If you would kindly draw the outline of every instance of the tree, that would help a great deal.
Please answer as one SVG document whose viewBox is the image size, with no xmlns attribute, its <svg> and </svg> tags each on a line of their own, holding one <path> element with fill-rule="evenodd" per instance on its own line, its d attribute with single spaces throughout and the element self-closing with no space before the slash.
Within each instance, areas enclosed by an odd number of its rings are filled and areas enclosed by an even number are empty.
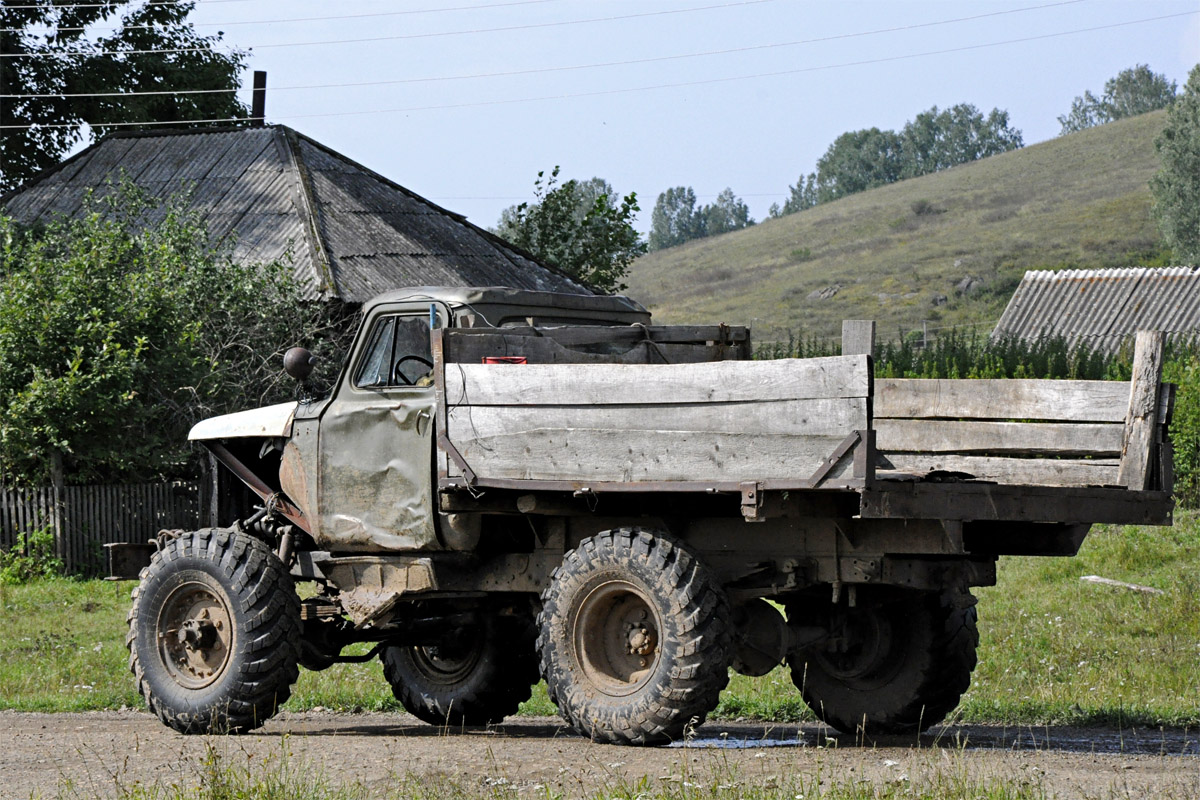
<svg viewBox="0 0 1200 800">
<path fill-rule="evenodd" d="M 986 118 L 973 104 L 962 103 L 941 111 L 935 106 L 919 114 L 901 130 L 900 154 L 902 165 L 902 177 L 912 177 L 927 174 L 1018 148 L 1023 145 L 1023 137 L 1020 131 L 1009 126 L 1009 117 L 1006 111 L 994 108 Z"/>
<path fill-rule="evenodd" d="M 503 211 L 495 233 L 570 276 L 599 291 L 612 292 L 626 288 L 621 279 L 634 259 L 647 249 L 632 224 L 639 207 L 634 192 L 619 199 L 605 180 L 597 178 L 582 182 L 572 179 L 558 186 L 560 168 L 556 166 L 548 178 L 540 171 L 535 181 L 535 202 L 521 204 Z"/>
<path fill-rule="evenodd" d="M 900 138 L 895 132 L 871 128 L 844 133 L 837 137 L 817 163 L 818 202 L 825 202 L 896 181 L 901 177 Z"/>
<path fill-rule="evenodd" d="M 1175 100 L 1168 112 L 1166 126 L 1154 142 L 1162 165 L 1151 181 L 1150 186 L 1154 201 L 1153 209 L 1165 242 L 1172 250 L 1176 261 L 1193 265 L 1200 264 L 1200 64 L 1191 70 L 1181 96 Z"/>
<path fill-rule="evenodd" d="M 1152 72 L 1148 65 L 1140 64 L 1122 71 L 1107 81 L 1102 95 L 1098 98 L 1089 91 L 1076 97 L 1068 114 L 1057 118 L 1061 125 L 1060 136 L 1127 117 L 1138 115 L 1169 106 L 1175 98 L 1177 87 L 1176 83 L 1167 79 L 1165 75 Z"/>
<path fill-rule="evenodd" d="M 708 236 L 718 235 L 751 226 L 756 223 L 749 215 L 748 206 L 739 198 L 735 196 L 731 188 L 727 188 L 720 192 L 713 204 L 705 205 L 700 213 L 703 221 L 703 235 Z"/>
<path fill-rule="evenodd" d="M 7 480 L 37 484 L 46 481 L 52 457 L 62 455 L 68 478 L 77 482 L 131 480 L 186 474 L 189 455 L 185 432 L 200 418 L 288 397 L 293 388 L 281 376 L 281 352 L 293 344 L 314 344 L 332 329 L 325 308 L 300 302 L 299 289 L 285 264 L 243 265 L 230 262 L 227 250 L 211 243 L 204 228 L 180 197 L 161 206 L 127 185 L 106 197 L 88 197 L 82 214 L 31 231 L 0 215 L 0 392 L 0 460 Z"/>
<path fill-rule="evenodd" d="M 704 235 L 704 220 L 701 211 L 696 208 L 696 195 L 691 187 L 679 186 L 667 189 L 658 196 L 651 218 L 651 229 L 649 235 L 649 247 L 651 251 L 672 247 L 700 237 Z"/>
<path fill-rule="evenodd" d="M 817 181 L 815 173 L 810 173 L 807 177 L 802 174 L 794 186 L 789 185 L 789 196 L 781 208 L 778 204 L 772 204 L 769 213 L 771 217 L 776 218 L 798 212 L 817 205 Z"/>
<path fill-rule="evenodd" d="M 83 124 L 90 125 L 93 138 L 115 130 L 114 123 L 141 122 L 148 124 L 186 120 L 246 118 L 248 112 L 235 96 L 246 54 L 215 52 L 222 35 L 201 37 L 185 19 L 196 4 L 192 1 L 163 3 L 150 0 L 111 0 L 101 3 L 64 4 L 43 0 L 25 0 L 19 4 L 0 5 L 0 89 L 0 126 L 26 126 L 0 129 L 0 192 L 14 188 L 40 171 L 54 165 L 84 134 Z M 207 90 L 202 94 L 134 94 L 146 90 L 166 91 Z M 112 33 L 93 32 L 116 25 Z"/>
</svg>

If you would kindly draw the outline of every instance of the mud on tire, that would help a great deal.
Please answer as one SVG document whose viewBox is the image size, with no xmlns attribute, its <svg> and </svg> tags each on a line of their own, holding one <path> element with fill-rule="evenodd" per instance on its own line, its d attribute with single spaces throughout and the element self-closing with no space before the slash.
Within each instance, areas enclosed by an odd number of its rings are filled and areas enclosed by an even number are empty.
<svg viewBox="0 0 1200 800">
<path fill-rule="evenodd" d="M 246 534 L 225 529 L 209 529 L 182 534 L 156 553 L 133 591 L 126 643 L 130 653 L 129 665 L 140 693 L 163 723 L 183 733 L 239 733 L 259 727 L 287 700 L 298 673 L 300 606 L 290 575 L 273 551 L 264 543 Z"/>
<path fill-rule="evenodd" d="M 827 601 L 817 613 L 825 616 L 835 633 L 849 634 L 849 643 L 839 653 L 816 649 L 788 656 L 792 679 L 817 717 L 844 733 L 888 734 L 918 732 L 940 722 L 957 704 L 968 687 L 976 661 L 977 636 L 975 598 L 966 590 L 955 589 L 942 592 L 894 591 L 858 608 L 830 607 Z M 789 621 L 815 612 L 810 601 L 788 604 Z"/>
<path fill-rule="evenodd" d="M 688 725 L 702 723 L 728 681 L 728 667 L 732 658 L 731 610 L 725 593 L 706 568 L 687 548 L 665 535 L 632 528 L 610 530 L 587 539 L 563 558 L 542 598 L 538 646 L 549 695 L 567 721 L 582 734 L 598 741 L 622 744 L 660 744 L 681 738 Z"/>
<path fill-rule="evenodd" d="M 390 646 L 381 653 L 385 675 L 395 696 L 409 713 L 430 724 L 453 727 L 483 725 L 498 722 L 517 711 L 520 704 L 531 697 L 532 685 L 538 681 L 538 664 L 535 646 L 536 634 L 532 619 L 526 615 L 487 615 L 477 629 L 470 631 L 463 644 L 437 647 L 407 646 Z"/>
</svg>

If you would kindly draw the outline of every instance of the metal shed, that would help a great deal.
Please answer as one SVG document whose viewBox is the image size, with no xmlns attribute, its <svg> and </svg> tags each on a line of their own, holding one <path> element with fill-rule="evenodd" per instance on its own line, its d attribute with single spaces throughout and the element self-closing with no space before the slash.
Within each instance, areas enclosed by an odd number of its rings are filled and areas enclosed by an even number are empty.
<svg viewBox="0 0 1200 800">
<path fill-rule="evenodd" d="M 522 289 L 591 294 L 591 290 L 483 229 L 284 125 L 120 133 L 108 136 L 0 199 L 5 212 L 24 224 L 79 212 L 86 192 L 107 193 L 122 174 L 153 196 L 164 198 L 183 191 L 190 191 L 190 203 L 201 213 L 214 237 L 232 237 L 234 260 L 256 263 L 288 258 L 307 297 L 357 304 L 385 290 L 406 286 L 505 286 Z"/>
<path fill-rule="evenodd" d="M 1160 330 L 1174 335 L 1200 333 L 1200 267 L 1147 268 L 1146 267 L 1087 270 L 1027 271 L 995 328 L 992 337 L 1010 336 L 1031 339 L 1044 335 L 1063 336 L 1072 344 L 1083 342 L 1096 349 L 1113 352 L 1136 330 Z"/>
</svg>

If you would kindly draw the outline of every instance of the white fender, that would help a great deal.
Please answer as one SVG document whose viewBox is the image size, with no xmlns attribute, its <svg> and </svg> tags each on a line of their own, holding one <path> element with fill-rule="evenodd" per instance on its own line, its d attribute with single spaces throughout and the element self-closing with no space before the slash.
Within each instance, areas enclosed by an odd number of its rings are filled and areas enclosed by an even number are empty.
<svg viewBox="0 0 1200 800">
<path fill-rule="evenodd" d="M 194 441 L 203 440 L 249 437 L 289 437 L 291 433 L 292 419 L 298 405 L 295 401 L 213 417 L 200 421 L 189 432 L 188 439 Z"/>
</svg>

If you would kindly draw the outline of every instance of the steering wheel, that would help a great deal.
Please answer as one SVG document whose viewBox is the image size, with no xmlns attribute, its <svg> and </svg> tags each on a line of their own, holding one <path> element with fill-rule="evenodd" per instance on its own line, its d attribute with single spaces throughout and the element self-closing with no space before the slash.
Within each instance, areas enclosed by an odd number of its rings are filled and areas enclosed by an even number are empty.
<svg viewBox="0 0 1200 800">
<path fill-rule="evenodd" d="M 410 354 L 402 357 L 395 362 L 393 369 L 393 382 L 401 385 L 410 386 L 415 385 L 415 381 L 408 378 L 408 377 L 401 368 L 406 362 L 413 361 L 419 362 L 432 371 L 434 365 L 430 360 L 418 355 L 414 355 Z"/>
</svg>

